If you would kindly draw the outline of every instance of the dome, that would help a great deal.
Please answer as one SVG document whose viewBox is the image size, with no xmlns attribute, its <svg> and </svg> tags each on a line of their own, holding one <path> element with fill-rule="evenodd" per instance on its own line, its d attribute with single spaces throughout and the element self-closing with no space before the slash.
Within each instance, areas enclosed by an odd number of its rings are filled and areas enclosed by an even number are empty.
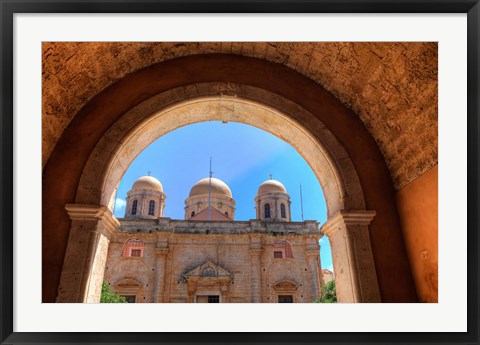
<svg viewBox="0 0 480 345">
<path fill-rule="evenodd" d="M 211 185 L 210 189 L 212 194 L 222 195 L 227 197 L 232 198 L 232 193 L 230 189 L 227 184 L 220 180 L 212 177 L 211 180 Z M 205 178 L 195 183 L 190 192 L 189 197 L 200 195 L 209 194 L 209 178 Z"/>
<path fill-rule="evenodd" d="M 286 189 L 282 183 L 276 180 L 271 179 L 262 183 L 259 187 L 258 191 L 258 195 L 266 193 L 273 193 L 277 192 L 286 193 Z"/>
<path fill-rule="evenodd" d="M 145 189 L 156 190 L 162 192 L 163 192 L 163 187 L 159 180 L 151 176 L 144 176 L 137 179 L 137 181 L 132 185 L 132 190 Z"/>
</svg>

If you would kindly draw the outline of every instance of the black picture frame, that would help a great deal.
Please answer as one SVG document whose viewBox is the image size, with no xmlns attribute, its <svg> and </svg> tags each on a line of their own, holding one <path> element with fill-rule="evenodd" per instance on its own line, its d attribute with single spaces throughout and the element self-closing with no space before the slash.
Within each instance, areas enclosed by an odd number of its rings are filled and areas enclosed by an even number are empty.
<svg viewBox="0 0 480 345">
<path fill-rule="evenodd" d="M 478 344 L 479 307 L 478 290 L 479 209 L 478 205 L 479 185 L 479 107 L 480 91 L 479 86 L 480 60 L 479 27 L 480 7 L 479 0 L 393 0 L 275 0 L 227 1 L 223 0 L 151 1 L 120 0 L 112 1 L 76 1 L 54 0 L 46 1 L 0 0 L 1 20 L 1 105 L 0 176 L 1 266 L 1 306 L 0 339 L 3 344 L 195 344 L 221 343 L 226 344 L 256 344 L 273 343 L 292 344 L 311 343 L 334 344 L 424 344 Z M 320 333 L 269 333 L 89 333 L 29 333 L 13 332 L 13 228 L 13 183 L 14 179 L 13 162 L 14 157 L 13 136 L 13 17 L 15 13 L 468 13 L 468 29 L 468 108 L 468 248 L 468 282 L 468 332 L 461 333 Z"/>
</svg>

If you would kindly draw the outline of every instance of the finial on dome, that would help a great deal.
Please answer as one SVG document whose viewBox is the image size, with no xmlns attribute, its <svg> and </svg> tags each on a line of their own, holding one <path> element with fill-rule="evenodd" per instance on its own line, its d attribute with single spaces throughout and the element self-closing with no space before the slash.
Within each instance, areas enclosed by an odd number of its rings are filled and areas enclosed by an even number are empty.
<svg viewBox="0 0 480 345">
<path fill-rule="evenodd" d="M 150 170 L 147 172 L 148 176 L 151 176 L 151 171 Z"/>
<path fill-rule="evenodd" d="M 269 177 L 270 175 L 270 180 L 272 180 L 272 174 L 270 172 Z"/>
</svg>

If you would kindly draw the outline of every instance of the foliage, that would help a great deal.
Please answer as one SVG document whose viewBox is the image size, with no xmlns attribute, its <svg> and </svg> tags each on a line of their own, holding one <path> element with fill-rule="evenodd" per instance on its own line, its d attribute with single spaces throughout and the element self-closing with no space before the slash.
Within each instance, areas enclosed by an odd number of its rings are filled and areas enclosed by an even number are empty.
<svg viewBox="0 0 480 345">
<path fill-rule="evenodd" d="M 314 303 L 337 303 L 335 280 L 333 280 L 323 285 L 322 290 L 321 297 L 317 298 Z"/>
<path fill-rule="evenodd" d="M 102 287 L 100 303 L 126 303 L 126 301 L 125 297 L 121 296 L 114 292 L 112 292 L 108 284 L 104 282 L 103 281 L 102 286 Z"/>
</svg>

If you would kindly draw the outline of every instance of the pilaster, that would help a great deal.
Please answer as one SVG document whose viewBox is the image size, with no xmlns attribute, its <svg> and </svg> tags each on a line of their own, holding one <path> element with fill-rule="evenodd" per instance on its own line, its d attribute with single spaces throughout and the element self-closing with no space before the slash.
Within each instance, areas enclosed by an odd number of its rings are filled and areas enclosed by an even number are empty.
<svg viewBox="0 0 480 345">
<path fill-rule="evenodd" d="M 315 239 L 307 241 L 306 248 L 306 256 L 307 266 L 309 271 L 310 281 L 310 301 L 307 302 L 312 302 L 316 298 L 320 296 L 320 287 L 321 285 L 319 273 L 319 249 L 318 241 Z"/>
<path fill-rule="evenodd" d="M 112 234 L 120 225 L 118 221 L 106 206 L 100 205 L 74 204 L 67 204 L 65 207 L 71 219 L 71 225 L 68 243 L 57 298 L 57 302 L 87 302 L 98 303 L 100 300 L 101 290 L 109 244 Z"/>
<path fill-rule="evenodd" d="M 340 302 L 380 302 L 380 296 L 370 240 L 369 233 L 369 225 L 377 212 L 373 211 L 361 210 L 349 211 L 341 210 L 332 217 L 322 226 L 321 230 L 329 239 L 332 251 L 336 285 L 337 297 Z"/>
<path fill-rule="evenodd" d="M 260 237 L 252 237 L 251 240 L 250 249 L 251 275 L 251 288 L 252 298 L 251 303 L 258 303 L 262 302 L 261 289 L 262 291 L 261 276 L 261 255 L 263 251 Z"/>
<path fill-rule="evenodd" d="M 166 258 L 169 252 L 168 243 L 159 241 L 155 250 L 156 258 L 154 286 L 153 297 L 152 303 L 160 303 L 164 302 L 165 277 L 166 263 Z"/>
</svg>

